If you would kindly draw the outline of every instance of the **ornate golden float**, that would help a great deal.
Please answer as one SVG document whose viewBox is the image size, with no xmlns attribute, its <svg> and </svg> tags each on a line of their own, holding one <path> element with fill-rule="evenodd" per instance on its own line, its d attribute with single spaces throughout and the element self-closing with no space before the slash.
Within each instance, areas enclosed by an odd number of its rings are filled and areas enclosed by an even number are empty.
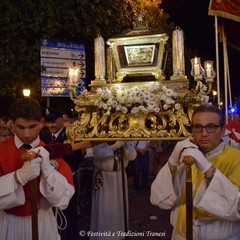
<svg viewBox="0 0 240 240">
<path fill-rule="evenodd" d="M 90 90 L 83 90 L 80 95 L 76 95 L 76 88 L 78 85 L 78 81 L 73 81 L 69 76 L 68 85 L 70 96 L 75 105 L 75 110 L 79 114 L 79 118 L 71 125 L 67 129 L 68 142 L 72 142 L 84 140 L 103 141 L 150 139 L 169 140 L 179 140 L 191 136 L 190 129 L 191 124 L 190 121 L 193 108 L 198 105 L 208 101 L 208 95 L 211 91 L 214 72 L 207 71 L 207 77 L 198 59 L 192 60 L 192 75 L 196 82 L 195 87 L 189 91 L 189 81 L 185 75 L 183 33 L 181 29 L 177 28 L 173 31 L 173 40 L 172 44 L 173 52 L 173 74 L 169 80 L 166 80 L 163 70 L 164 61 L 165 45 L 168 39 L 166 34 L 155 33 L 151 32 L 140 20 L 133 31 L 113 37 L 108 40 L 107 56 L 105 61 L 105 43 L 101 35 L 95 39 L 95 78 L 89 86 Z M 203 77 L 205 77 L 205 83 Z"/>
</svg>

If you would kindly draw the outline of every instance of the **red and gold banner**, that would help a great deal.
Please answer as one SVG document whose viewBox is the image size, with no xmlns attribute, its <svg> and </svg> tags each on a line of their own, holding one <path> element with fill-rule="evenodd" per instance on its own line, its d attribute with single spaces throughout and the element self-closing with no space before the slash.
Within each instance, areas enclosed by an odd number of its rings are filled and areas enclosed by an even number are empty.
<svg viewBox="0 0 240 240">
<path fill-rule="evenodd" d="M 211 0 L 209 6 L 209 15 L 219 16 L 222 17 L 236 21 L 240 22 L 240 0 Z"/>
<path fill-rule="evenodd" d="M 209 6 L 209 10 L 208 14 L 211 15 L 220 17 L 224 18 L 224 24 L 225 34 L 227 38 L 227 43 L 231 46 L 239 50 L 240 50 L 240 0 L 211 0 Z"/>
</svg>

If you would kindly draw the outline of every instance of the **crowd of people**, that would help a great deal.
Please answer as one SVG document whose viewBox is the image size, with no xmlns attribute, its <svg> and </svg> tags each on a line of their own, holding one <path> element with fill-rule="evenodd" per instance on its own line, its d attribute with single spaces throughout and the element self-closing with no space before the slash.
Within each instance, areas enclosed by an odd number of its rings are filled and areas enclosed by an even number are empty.
<svg viewBox="0 0 240 240">
<path fill-rule="evenodd" d="M 32 239 L 33 229 L 31 228 L 34 214 L 32 207 L 33 201 L 31 193 L 34 179 L 37 183 L 36 201 L 38 226 L 37 231 L 39 239 L 64 240 L 78 240 L 80 229 L 78 229 L 79 200 L 81 188 L 79 170 L 83 168 L 91 172 L 91 184 L 87 185 L 91 202 L 91 210 L 90 239 L 103 239 L 93 233 L 100 232 L 128 232 L 129 226 L 128 191 L 129 186 L 128 177 L 128 167 L 132 166 L 133 190 L 138 192 L 141 188 L 150 189 L 150 199 L 151 203 L 163 209 L 172 209 L 171 216 L 171 223 L 173 227 L 172 239 L 181 240 L 186 238 L 186 189 L 184 184 L 186 179 L 186 165 L 191 166 L 192 171 L 193 193 L 193 239 L 227 239 L 231 240 L 240 239 L 239 187 L 240 155 L 238 148 L 238 123 L 232 122 L 225 123 L 220 111 L 217 107 L 206 105 L 198 107 L 193 114 L 192 121 L 192 130 L 193 138 L 177 142 L 169 158 L 165 161 L 163 157 L 164 153 L 164 142 L 155 140 L 143 141 L 90 142 L 66 154 L 59 156 L 53 152 L 49 153 L 48 149 L 42 146 L 58 146 L 66 140 L 66 127 L 73 122 L 65 113 L 57 109 L 48 108 L 43 117 L 41 107 L 35 99 L 25 98 L 15 101 L 10 108 L 10 120 L 0 122 L 0 149 L 2 153 L 0 161 L 0 234 L 5 240 L 20 239 L 25 240 Z M 31 161 L 24 161 L 22 156 L 30 151 L 37 153 Z M 117 236 L 110 239 L 124 239 L 124 236 Z M 235 145 L 231 144 L 234 135 Z"/>
<path fill-rule="evenodd" d="M 84 165 L 91 168 L 92 172 L 92 188 L 91 195 L 92 207 L 91 225 L 90 230 L 93 232 L 106 230 L 115 231 L 119 230 L 123 231 L 127 231 L 128 225 L 128 183 L 125 169 L 128 165 L 129 161 L 133 161 L 134 169 L 134 189 L 145 188 L 149 187 L 149 160 L 154 161 L 154 154 L 151 160 L 149 152 L 157 146 L 154 142 L 146 141 L 131 141 L 127 142 L 119 141 L 114 143 L 102 142 L 94 143 L 88 148 L 81 150 L 75 151 L 70 155 L 55 159 L 58 165 L 65 163 L 61 170 L 66 169 L 67 176 L 70 184 L 74 189 L 68 199 L 66 198 L 67 203 L 62 207 L 50 203 L 48 207 L 52 209 L 50 217 L 53 230 L 51 234 L 57 235 L 53 239 L 78 239 L 79 233 L 77 215 L 79 211 L 78 207 L 79 203 L 79 177 L 76 173 L 81 166 Z M 25 151 L 25 144 L 33 151 L 38 147 L 47 144 L 55 144 L 62 143 L 67 139 L 66 134 L 66 127 L 74 121 L 67 117 L 65 113 L 57 109 L 47 108 L 44 117 L 41 113 L 41 108 L 37 101 L 30 98 L 26 98 L 15 102 L 10 109 L 10 119 L 7 121 L 1 121 L 0 130 L 0 136 L 4 144 L 0 145 L 3 147 L 10 142 L 17 156 L 8 161 L 15 162 Z M 21 188 L 21 200 L 1 206 L 1 217 L 2 221 L 6 222 L 5 213 L 23 217 L 14 219 L 20 219 L 26 226 L 26 230 L 21 238 L 26 239 L 31 238 L 30 224 L 31 214 L 31 209 L 24 209 L 30 207 L 29 190 L 32 179 L 37 177 L 39 184 L 38 191 L 40 192 L 38 202 L 43 203 L 50 201 L 42 190 L 44 172 L 48 168 L 55 172 L 55 168 L 50 164 L 46 166 L 46 162 L 53 161 L 45 150 L 41 149 L 40 155 L 30 162 L 26 162 L 12 166 L 6 171 L 5 164 L 1 161 L 0 184 L 4 184 L 6 176 L 13 174 L 15 182 L 13 180 L 14 191 L 10 196 L 17 198 Z M 5 227 L 4 235 L 7 240 L 17 235 L 19 229 L 17 228 L 9 235 L 9 230 L 11 223 L 10 220 Z M 110 194 L 114 197 L 112 207 L 106 206 Z M 48 237 L 47 233 L 40 233 L 45 230 L 39 226 L 39 237 L 45 236 Z M 118 220 L 115 219 L 114 225 L 111 220 L 112 215 L 118 216 Z M 43 208 L 40 203 L 38 207 L 38 215 L 41 213 Z M 39 217 L 39 223 L 43 222 L 45 217 Z M 52 178 L 49 183 L 49 187 L 54 181 Z M 56 221 L 53 221 L 53 215 L 56 215 Z M 3 201 L 6 196 L 0 196 Z M 61 177 L 66 177 L 62 172 Z M 15 212 L 15 207 L 19 210 Z M 56 202 L 61 200 L 57 198 Z"/>
</svg>

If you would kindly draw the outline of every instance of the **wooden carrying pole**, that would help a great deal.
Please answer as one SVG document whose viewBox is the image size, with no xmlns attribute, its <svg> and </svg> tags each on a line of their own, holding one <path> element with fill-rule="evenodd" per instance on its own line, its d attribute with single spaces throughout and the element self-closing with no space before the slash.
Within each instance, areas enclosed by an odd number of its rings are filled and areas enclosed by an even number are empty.
<svg viewBox="0 0 240 240">
<path fill-rule="evenodd" d="M 31 186 L 31 203 L 32 219 L 31 217 L 32 223 L 32 240 L 38 240 L 38 215 L 37 198 L 37 188 L 38 190 L 37 181 L 37 177 L 30 182 Z M 39 155 L 34 152 L 27 152 L 20 157 L 25 161 L 30 161 L 38 156 Z"/>
<path fill-rule="evenodd" d="M 216 51 L 215 49 L 216 53 L 216 69 L 217 85 L 217 103 L 219 107 L 220 105 L 221 93 L 220 84 L 219 67 L 219 53 L 218 36 L 218 19 L 216 15 L 215 18 L 215 43 Z"/>
<path fill-rule="evenodd" d="M 128 214 L 126 198 L 126 187 L 125 174 L 124 157 L 124 151 L 122 146 L 120 149 L 118 149 L 120 152 L 119 156 L 120 156 L 121 167 L 122 181 L 123 200 L 124 220 L 124 224 L 125 232 L 129 231 L 128 230 Z M 124 238 L 127 239 L 127 237 Z"/>
<path fill-rule="evenodd" d="M 186 240 L 192 240 L 193 238 L 193 225 L 192 221 L 193 217 L 193 208 L 192 185 L 192 177 L 191 166 L 187 165 L 186 166 L 186 203 Z"/>
<path fill-rule="evenodd" d="M 31 181 L 31 201 L 32 219 L 32 240 L 38 240 L 38 216 L 37 199 L 37 178 L 36 178 Z"/>
</svg>

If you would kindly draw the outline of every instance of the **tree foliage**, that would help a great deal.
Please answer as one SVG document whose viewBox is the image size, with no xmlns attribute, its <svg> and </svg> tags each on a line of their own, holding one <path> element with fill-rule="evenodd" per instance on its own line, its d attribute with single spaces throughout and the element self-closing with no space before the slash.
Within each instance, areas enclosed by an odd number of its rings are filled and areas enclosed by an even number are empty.
<svg viewBox="0 0 240 240">
<path fill-rule="evenodd" d="M 141 11 L 149 23 L 150 27 L 159 29 L 160 32 L 165 32 L 169 34 L 173 30 L 173 26 L 169 21 L 169 16 L 158 6 L 162 1 L 152 0 L 66 0 L 48 0 L 44 1 L 32 0 L 6 0 L 0 2 L 0 39 L 1 43 L 0 54 L 0 97 L 7 94 L 13 98 L 17 97 L 17 89 L 21 89 L 25 86 L 31 86 L 37 98 L 40 96 L 40 75 L 41 71 L 40 60 L 40 39 L 44 38 L 55 40 L 81 42 L 89 44 L 88 49 L 93 53 L 93 46 L 92 44 L 98 30 L 101 32 L 102 36 L 106 39 L 127 30 L 131 29 L 140 11 Z M 89 66 L 93 66 L 92 62 Z M 93 69 L 89 71 L 93 72 Z"/>
</svg>

